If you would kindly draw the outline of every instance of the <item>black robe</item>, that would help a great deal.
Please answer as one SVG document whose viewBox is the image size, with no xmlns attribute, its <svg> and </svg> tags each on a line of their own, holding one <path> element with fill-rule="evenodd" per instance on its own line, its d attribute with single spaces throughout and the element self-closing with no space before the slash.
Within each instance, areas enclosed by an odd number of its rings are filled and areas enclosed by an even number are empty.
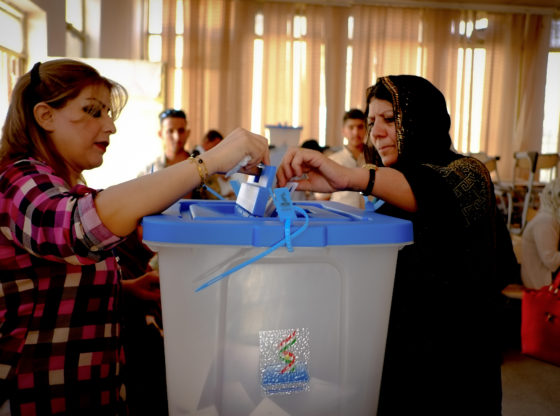
<svg viewBox="0 0 560 416">
<path fill-rule="evenodd" d="M 450 122 L 443 96 L 434 86 L 422 78 L 411 76 L 390 76 L 379 80 L 392 95 L 399 148 L 398 163 L 392 166 L 404 174 L 416 198 L 418 209 L 415 213 L 404 212 L 386 203 L 378 212 L 412 220 L 414 233 L 414 243 L 401 249 L 398 257 L 378 413 L 382 415 L 501 415 L 501 351 L 499 322 L 503 279 L 500 273 L 502 259 L 510 265 L 516 261 L 503 219 L 497 212 L 492 182 L 488 170 L 476 159 L 462 156 L 451 150 L 451 140 L 448 133 Z M 374 160 L 381 164 L 380 159 L 373 148 Z"/>
</svg>

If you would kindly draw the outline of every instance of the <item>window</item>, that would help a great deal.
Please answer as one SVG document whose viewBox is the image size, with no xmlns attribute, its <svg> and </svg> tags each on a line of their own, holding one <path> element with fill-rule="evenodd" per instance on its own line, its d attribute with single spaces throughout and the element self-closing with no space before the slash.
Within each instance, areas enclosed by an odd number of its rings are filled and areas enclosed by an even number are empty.
<svg viewBox="0 0 560 416">
<path fill-rule="evenodd" d="M 147 55 L 150 62 L 161 62 L 162 58 L 162 13 L 163 11 L 162 0 L 148 0 L 148 51 Z"/>
<path fill-rule="evenodd" d="M 85 50 L 85 38 L 86 40 L 84 20 L 85 22 L 85 0 L 66 0 L 66 18 L 65 16 L 66 24 L 66 55 L 72 57 L 83 57 Z"/>
<path fill-rule="evenodd" d="M 475 153 L 480 152 L 482 120 L 482 109 L 486 55 L 486 51 L 483 47 L 484 35 L 484 30 L 488 28 L 488 18 L 478 16 L 470 20 L 460 22 L 458 27 L 451 27 L 451 33 L 457 31 L 464 41 L 465 46 L 458 49 L 458 65 L 453 139 L 455 148 L 462 153 Z"/>
<path fill-rule="evenodd" d="M 545 90 L 545 103 L 544 107 L 545 111 L 543 123 L 543 133 L 541 153 L 551 153 L 558 152 L 558 148 L 560 120 L 560 80 L 558 76 L 560 72 L 560 51 L 553 51 L 549 53 L 547 71 L 547 78 Z"/>
<path fill-rule="evenodd" d="M 285 28 L 288 39 L 286 42 L 286 60 L 289 64 L 286 74 L 291 81 L 292 88 L 291 109 L 291 120 L 288 124 L 294 127 L 299 127 L 301 123 L 301 118 L 302 110 L 301 106 L 302 100 L 301 93 L 304 87 L 306 78 L 307 50 L 306 35 L 307 37 L 307 18 L 302 15 L 295 15 L 292 19 L 285 22 Z M 256 13 L 255 18 L 254 34 L 253 71 L 251 131 L 258 133 L 262 133 L 262 117 L 263 73 L 264 45 L 263 38 L 265 21 L 262 13 Z"/>
<path fill-rule="evenodd" d="M 555 153 L 559 152 L 560 129 L 560 79 L 557 77 L 560 72 L 560 19 L 555 19 L 552 23 L 551 37 L 550 42 L 550 51 L 548 56 L 547 73 L 545 92 L 543 131 L 541 153 Z M 543 171 L 539 180 L 546 181 L 550 179 L 551 172 Z"/>
<path fill-rule="evenodd" d="M 548 58 L 547 75 L 547 80 L 545 90 L 545 114 L 543 124 L 543 135 L 541 153 L 553 153 L 559 151 L 560 123 L 560 80 L 557 75 L 560 73 L 560 19 L 555 19 L 552 23 L 551 37 L 550 42 L 550 50 Z"/>
<path fill-rule="evenodd" d="M 0 1 L 0 25 L 3 29 L 4 33 L 10 33 L 10 36 L 4 36 L 0 42 L 0 113 L 2 116 L 0 120 L 0 129 L 2 125 L 9 105 L 9 100 L 14 86 L 18 78 L 23 74 L 24 62 L 25 58 L 24 51 L 24 14 L 4 2 Z"/>
<path fill-rule="evenodd" d="M 292 57 L 293 67 L 292 66 L 293 76 L 293 86 L 292 109 L 292 126 L 296 127 L 300 127 L 301 93 L 306 74 L 306 46 L 305 37 L 307 34 L 307 19 L 306 16 L 294 15 L 293 28 Z"/>
<path fill-rule="evenodd" d="M 482 113 L 485 87 L 485 75 L 490 64 L 485 43 L 489 27 L 492 23 L 485 12 L 466 11 L 466 17 L 448 28 L 452 35 L 460 37 L 460 46 L 457 50 L 457 69 L 452 106 L 453 129 L 450 133 L 453 138 L 455 148 L 461 153 L 478 152 L 484 147 L 482 130 L 484 117 Z M 296 9 L 301 12 L 282 22 L 282 38 L 287 33 L 285 61 L 289 67 L 284 74 L 278 75 L 290 80 L 290 111 L 279 120 L 294 126 L 304 123 L 305 111 L 301 108 L 306 84 L 306 75 L 319 80 L 319 109 L 313 109 L 318 118 L 318 141 L 325 146 L 326 132 L 326 110 L 325 49 L 323 44 L 320 50 L 320 67 L 315 74 L 308 74 L 311 51 L 315 46 L 308 32 L 312 22 L 307 19 L 314 15 L 304 16 L 305 7 Z M 560 19 L 556 19 L 553 24 L 548 70 L 542 152 L 557 151 L 559 143 L 560 107 L 560 82 L 554 74 L 560 73 Z M 266 88 L 263 71 L 266 54 L 263 38 L 266 26 L 265 17 L 261 12 L 254 16 L 253 41 L 251 131 L 262 133 L 264 121 L 263 105 L 267 108 L 263 92 Z M 162 62 L 163 0 L 146 0 L 147 10 L 147 56 L 151 62 Z M 174 68 L 174 106 L 181 107 L 183 52 L 186 47 L 183 32 L 191 29 L 183 26 L 184 7 L 188 7 L 189 2 L 176 0 L 175 45 L 175 62 L 164 62 Z M 349 109 L 351 101 L 351 86 L 358 81 L 352 79 L 352 66 L 356 61 L 358 50 L 353 41 L 357 36 L 355 26 L 359 16 L 350 16 L 348 20 L 348 45 L 346 49 L 345 109 Z M 418 37 L 418 55 L 416 73 L 422 76 L 422 25 Z M 376 74 L 372 72 L 372 83 L 376 78 Z"/>
<path fill-rule="evenodd" d="M 148 27 L 147 34 L 148 40 L 147 45 L 148 49 L 147 54 L 149 62 L 162 62 L 162 39 L 163 17 L 163 7 L 162 0 L 148 0 Z M 175 21 L 175 59 L 174 66 L 175 70 L 174 83 L 174 100 L 173 104 L 174 108 L 182 108 L 182 69 L 184 42 L 183 7 L 183 0 L 176 0 Z"/>
<path fill-rule="evenodd" d="M 254 30 L 255 36 L 253 58 L 253 74 L 252 97 L 251 126 L 251 131 L 257 133 L 261 133 L 262 119 L 262 100 L 263 78 L 263 45 L 264 43 L 262 37 L 264 33 L 264 17 L 262 13 L 257 13 L 255 17 L 255 25 Z"/>
<path fill-rule="evenodd" d="M 345 90 L 345 102 L 344 107 L 346 111 L 350 110 L 351 104 L 350 105 L 351 97 L 352 70 L 353 54 L 353 48 L 351 44 L 354 37 L 354 17 L 349 15 L 348 22 L 348 29 L 347 33 L 348 45 L 346 49 Z M 348 140 L 345 136 L 343 139 L 343 144 L 345 147 L 348 143 Z M 321 126 L 326 122 L 326 118 L 321 121 Z M 325 145 L 324 141 L 319 143 L 323 146 Z M 325 117 L 326 115 L 326 107 L 325 109 Z"/>
</svg>

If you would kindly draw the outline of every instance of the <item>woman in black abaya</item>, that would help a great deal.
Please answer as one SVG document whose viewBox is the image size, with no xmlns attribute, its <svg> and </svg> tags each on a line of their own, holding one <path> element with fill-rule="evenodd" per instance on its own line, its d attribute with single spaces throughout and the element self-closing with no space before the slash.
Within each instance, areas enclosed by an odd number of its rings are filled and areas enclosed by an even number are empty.
<svg viewBox="0 0 560 416">
<path fill-rule="evenodd" d="M 293 177 L 302 176 L 298 189 L 326 192 L 344 189 L 358 191 L 381 198 L 386 202 L 377 212 L 412 220 L 414 232 L 414 243 L 399 250 L 379 404 L 378 415 L 501 415 L 500 343 L 498 322 L 501 290 L 504 284 L 497 270 L 501 261 L 515 262 L 512 247 L 501 217 L 497 213 L 491 178 L 485 166 L 475 159 L 453 152 L 449 133 L 450 121 L 444 97 L 439 90 L 424 78 L 407 75 L 384 77 L 367 90 L 368 133 L 366 158 L 370 163 L 361 168 L 344 168 L 318 153 L 304 149 L 292 149 L 287 152 L 278 170 L 278 185 L 282 186 Z"/>
</svg>

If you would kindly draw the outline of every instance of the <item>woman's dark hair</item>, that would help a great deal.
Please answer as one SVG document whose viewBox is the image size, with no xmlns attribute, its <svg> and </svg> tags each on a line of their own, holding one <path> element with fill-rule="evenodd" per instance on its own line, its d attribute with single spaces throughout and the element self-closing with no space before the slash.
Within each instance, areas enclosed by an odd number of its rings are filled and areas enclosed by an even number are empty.
<svg viewBox="0 0 560 416">
<path fill-rule="evenodd" d="M 371 101 L 375 98 L 393 103 L 393 97 L 391 93 L 383 83 L 380 81 L 373 85 L 367 88 L 366 93 L 366 105 L 365 114 L 367 118 L 369 109 L 369 105 Z"/>
<path fill-rule="evenodd" d="M 110 110 L 112 116 L 115 120 L 126 103 L 128 96 L 125 88 L 119 84 L 100 75 L 96 69 L 82 62 L 68 59 L 58 59 L 41 63 L 36 63 L 30 71 L 19 78 L 14 88 L 3 128 L 0 144 L 0 168 L 3 168 L 10 163 L 21 158 L 33 157 L 46 162 L 59 175 L 70 184 L 70 172 L 67 164 L 55 147 L 46 131 L 35 121 L 34 110 L 37 103 L 44 102 L 53 108 L 59 109 L 65 106 L 67 102 L 77 97 L 85 87 L 96 86 L 108 88 L 111 94 Z"/>
</svg>

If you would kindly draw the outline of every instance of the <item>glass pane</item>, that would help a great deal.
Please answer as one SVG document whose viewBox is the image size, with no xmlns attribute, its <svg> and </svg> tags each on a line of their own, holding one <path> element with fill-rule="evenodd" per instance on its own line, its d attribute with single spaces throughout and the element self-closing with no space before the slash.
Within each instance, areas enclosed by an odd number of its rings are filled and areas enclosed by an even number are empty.
<svg viewBox="0 0 560 416">
<path fill-rule="evenodd" d="M 176 14 L 175 33 L 178 34 L 183 34 L 184 32 L 183 15 L 183 0 L 177 0 L 176 7 Z"/>
<path fill-rule="evenodd" d="M 71 24 L 79 31 L 83 31 L 83 0 L 66 0 L 66 22 Z"/>
<path fill-rule="evenodd" d="M 175 43 L 175 66 L 176 68 L 180 68 L 182 67 L 183 59 L 183 36 L 176 36 Z"/>
<path fill-rule="evenodd" d="M 292 126 L 297 127 L 300 125 L 301 90 L 305 81 L 306 65 L 306 43 L 302 41 L 295 41 L 293 45 L 294 46 L 293 69 L 293 93 L 292 112 Z"/>
<path fill-rule="evenodd" d="M 255 17 L 255 34 L 258 36 L 262 36 L 264 32 L 264 17 L 262 13 L 258 13 Z"/>
<path fill-rule="evenodd" d="M 346 67 L 346 74 L 345 79 L 346 77 L 345 98 L 345 110 L 350 110 L 350 100 L 351 84 L 352 66 L 353 54 L 353 50 L 352 46 L 347 46 Z"/>
<path fill-rule="evenodd" d="M 72 33 L 67 31 L 66 34 L 66 55 L 69 57 L 83 57 L 83 43 L 81 39 Z"/>
<path fill-rule="evenodd" d="M 10 98 L 9 90 L 9 55 L 5 52 L 0 50 L 0 75 L 1 73 L 0 82 L 0 114 L 5 115 L 7 112 L 9 104 L 9 96 Z M 4 122 L 4 117 L 0 117 L 0 128 Z"/>
<path fill-rule="evenodd" d="M 2 36 L 0 41 L 0 45 L 6 48 L 14 51 L 20 53 L 23 51 L 23 26 L 22 21 L 13 16 L 9 14 L 4 10 L 0 8 L 0 26 L 4 34 L 10 34 L 10 36 Z"/>
<path fill-rule="evenodd" d="M 183 73 L 182 69 L 178 68 L 174 70 L 174 102 L 173 104 L 174 108 L 184 108 L 182 100 L 182 77 Z"/>
<path fill-rule="evenodd" d="M 254 39 L 253 66 L 253 74 L 252 97 L 251 126 L 251 131 L 258 134 L 262 134 L 262 103 L 263 63 L 263 39 Z"/>
<path fill-rule="evenodd" d="M 470 151 L 470 141 L 469 134 L 470 126 L 469 121 L 471 98 L 470 92 L 472 87 L 470 73 L 471 75 L 473 60 L 473 50 L 470 48 L 466 48 L 464 56 L 464 72 L 465 76 L 463 79 L 463 85 L 465 93 L 462 100 L 463 122 L 460 132 L 461 136 L 463 139 L 461 149 L 460 148 L 461 153 L 466 153 Z"/>
<path fill-rule="evenodd" d="M 319 111 L 319 134 L 318 141 L 321 146 L 326 146 L 326 133 L 327 117 L 326 94 L 326 79 L 325 75 L 326 71 L 325 56 L 325 45 L 321 43 L 320 68 L 320 88 Z"/>
<path fill-rule="evenodd" d="M 560 52 L 550 52 L 548 60 L 547 75 L 545 91 L 545 101 L 543 126 L 542 153 L 553 153 L 559 150 L 558 145 L 560 122 L 560 79 L 558 75 L 560 72 Z"/>
<path fill-rule="evenodd" d="M 295 16 L 294 19 L 294 30 L 293 37 L 297 39 L 298 39 L 306 35 L 307 24 L 306 26 L 307 21 L 306 17 L 302 16 Z"/>
<path fill-rule="evenodd" d="M 148 32 L 151 34 L 162 34 L 162 0 L 149 0 L 148 23 Z"/>
<path fill-rule="evenodd" d="M 557 19 L 552 21 L 551 31 L 551 35 L 550 48 L 560 48 L 560 19 Z"/>
<path fill-rule="evenodd" d="M 148 35 L 148 58 L 150 62 L 161 62 L 162 56 L 162 40 L 161 35 Z"/>
<path fill-rule="evenodd" d="M 478 30 L 487 29 L 488 27 L 488 19 L 486 18 L 482 18 L 475 21 L 475 29 Z"/>
<path fill-rule="evenodd" d="M 0 114 L 5 115 L 8 109 L 10 97 L 16 82 L 22 74 L 23 63 L 22 59 L 6 51 L 0 51 Z M 0 117 L 0 130 L 5 120 L 4 117 Z"/>
<path fill-rule="evenodd" d="M 472 99 L 470 116 L 470 144 L 469 152 L 475 153 L 480 151 L 480 145 L 482 125 L 482 117 L 484 82 L 486 51 L 484 48 L 476 48 L 474 51 L 472 75 L 473 79 L 472 92 Z"/>
</svg>

